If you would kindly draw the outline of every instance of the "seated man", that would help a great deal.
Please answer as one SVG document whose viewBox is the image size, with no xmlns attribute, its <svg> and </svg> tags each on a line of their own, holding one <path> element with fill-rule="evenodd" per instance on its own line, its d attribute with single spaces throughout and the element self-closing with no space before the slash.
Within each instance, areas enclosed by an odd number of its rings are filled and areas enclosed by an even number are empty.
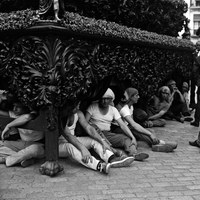
<svg viewBox="0 0 200 200">
<path fill-rule="evenodd" d="M 93 127 L 89 125 L 85 118 L 84 114 L 79 110 L 79 103 L 72 102 L 68 101 L 67 105 L 63 108 L 62 113 L 62 125 L 64 125 L 62 128 L 62 134 L 59 138 L 59 157 L 64 157 L 62 158 L 70 157 L 74 160 L 83 165 L 91 169 L 99 171 L 108 174 L 110 167 L 126 167 L 130 165 L 134 161 L 134 157 L 120 156 L 122 157 L 116 157 L 107 144 L 104 139 L 101 138 Z M 75 137 L 75 130 L 77 122 L 79 122 L 89 136 L 85 137 Z M 103 161 L 100 161 L 90 154 L 89 149 L 92 149 L 98 154 Z"/>
<path fill-rule="evenodd" d="M 130 130 L 127 126 L 123 121 L 118 111 L 115 107 L 111 106 L 110 103 L 112 103 L 115 97 L 114 93 L 113 92 L 109 87 L 106 92 L 98 102 L 93 104 L 88 107 L 86 114 L 86 119 L 91 125 L 95 125 L 96 126 L 102 131 L 104 135 L 114 148 L 120 148 L 124 150 L 130 156 L 135 156 L 136 160 L 142 160 L 148 158 L 148 154 L 144 154 L 137 155 L 137 143 L 134 136 L 133 135 Z M 114 120 L 119 125 L 123 132 L 119 133 L 117 133 L 111 132 L 111 124 Z"/>
<path fill-rule="evenodd" d="M 36 117 L 36 113 L 34 112 L 30 112 L 28 108 L 19 102 L 16 102 L 12 111 L 6 112 L 7 111 L 2 111 L 1 110 L 0 115 L 7 116 L 8 116 L 15 119 L 6 125 L 1 135 L 2 141 L 0 141 L 0 163 L 2 164 L 4 163 L 8 167 L 12 166 L 16 164 L 20 163 L 22 167 L 26 167 L 33 163 L 34 161 L 35 160 L 31 158 L 42 158 L 44 155 L 44 133 L 39 131 L 29 130 L 21 128 L 17 128 L 19 133 L 20 137 L 21 138 L 16 141 L 9 141 L 5 140 L 6 136 L 6 135 L 11 128 L 21 126 L 25 124 Z"/>
<path fill-rule="evenodd" d="M 172 100 L 171 102 L 170 90 L 167 86 L 163 86 L 158 90 L 158 94 L 153 96 L 148 105 L 145 111 L 139 108 L 135 109 L 134 112 L 134 117 L 135 121 L 142 125 L 142 126 L 146 128 L 155 127 L 160 127 L 165 126 L 166 123 L 164 119 L 161 118 L 166 114 L 169 109 L 171 105 Z M 128 89 L 126 91 L 128 98 L 132 95 L 132 88 Z"/>
<path fill-rule="evenodd" d="M 167 143 L 162 140 L 160 140 L 157 138 L 156 138 L 154 134 L 147 129 L 143 128 L 140 124 L 136 123 L 133 118 L 133 113 L 134 109 L 133 105 L 137 103 L 139 98 L 139 94 L 137 89 L 133 88 L 127 88 L 125 91 L 124 95 L 121 99 L 117 106 L 116 106 L 122 117 L 122 118 L 128 126 L 131 131 L 137 140 L 145 141 L 149 146 L 151 146 L 153 151 L 166 152 L 171 152 L 177 147 L 177 143 Z"/>
<path fill-rule="evenodd" d="M 184 122 L 184 116 L 186 112 L 184 109 L 185 108 L 188 106 L 185 106 L 185 101 L 183 96 L 176 86 L 176 82 L 173 80 L 169 80 L 167 83 L 167 85 L 169 88 L 171 92 L 171 96 L 173 97 L 172 103 L 170 107 L 168 112 L 167 112 L 166 116 L 171 117 L 171 118 L 176 120 L 182 123 Z"/>
</svg>

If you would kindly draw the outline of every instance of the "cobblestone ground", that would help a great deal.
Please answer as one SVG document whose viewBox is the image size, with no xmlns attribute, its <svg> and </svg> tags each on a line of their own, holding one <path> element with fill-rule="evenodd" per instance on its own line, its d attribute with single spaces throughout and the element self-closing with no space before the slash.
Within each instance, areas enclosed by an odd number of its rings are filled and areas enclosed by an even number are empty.
<svg viewBox="0 0 200 200">
<path fill-rule="evenodd" d="M 95 200 L 99 199 L 110 200 L 192 200 L 200 200 L 200 156 L 199 149 L 188 145 L 188 141 L 196 139 L 198 132 L 198 128 L 190 126 L 189 122 L 181 123 L 173 121 L 168 121 L 166 127 L 162 128 L 154 128 L 156 135 L 160 138 L 167 140 L 174 140 L 178 142 L 178 148 L 172 153 L 163 153 L 153 152 L 147 147 L 140 143 L 139 151 L 148 152 L 150 156 L 149 159 L 143 162 L 134 162 L 129 168 L 116 168 L 111 170 L 109 175 L 105 175 L 98 172 L 87 169 L 71 161 L 61 160 L 60 162 L 65 168 L 64 172 L 52 178 L 47 176 L 41 176 L 38 169 L 42 162 L 27 168 L 15 167 L 7 168 L 3 165 L 0 165 L 0 199 L 3 200 L 51 200 Z"/>
</svg>

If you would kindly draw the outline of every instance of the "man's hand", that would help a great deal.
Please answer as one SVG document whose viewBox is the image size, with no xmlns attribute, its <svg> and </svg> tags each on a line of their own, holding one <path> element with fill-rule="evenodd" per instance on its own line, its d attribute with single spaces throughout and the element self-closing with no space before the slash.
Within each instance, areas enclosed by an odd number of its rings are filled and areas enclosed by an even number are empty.
<svg viewBox="0 0 200 200">
<path fill-rule="evenodd" d="M 81 153 L 83 158 L 82 159 L 83 162 L 87 164 L 89 161 L 92 162 L 93 162 L 92 157 L 90 153 L 87 148 L 82 148 Z"/>
<path fill-rule="evenodd" d="M 159 139 L 152 133 L 151 132 L 150 138 L 152 139 L 153 143 L 154 144 L 158 144 L 159 143 Z"/>
<path fill-rule="evenodd" d="M 6 134 L 9 130 L 10 129 L 7 125 L 2 132 L 1 137 L 1 138 L 3 142 L 6 137 Z"/>
<path fill-rule="evenodd" d="M 131 140 L 131 145 L 133 145 L 137 146 L 137 143 L 135 137 L 132 137 Z"/>
<path fill-rule="evenodd" d="M 102 142 L 103 154 L 107 153 L 106 152 L 106 150 L 108 150 L 112 151 L 111 146 L 107 143 L 105 139 L 102 139 Z"/>
</svg>

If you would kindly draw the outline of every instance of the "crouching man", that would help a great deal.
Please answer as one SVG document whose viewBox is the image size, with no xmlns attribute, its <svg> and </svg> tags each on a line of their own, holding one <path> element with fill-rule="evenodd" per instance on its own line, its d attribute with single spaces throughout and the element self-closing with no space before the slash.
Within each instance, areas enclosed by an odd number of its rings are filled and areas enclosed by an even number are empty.
<svg viewBox="0 0 200 200">
<path fill-rule="evenodd" d="M 0 115 L 7 116 L 12 118 L 16 118 L 14 120 L 7 124 L 2 132 L 0 144 L 0 164 L 4 164 L 8 167 L 18 164 L 21 164 L 22 167 L 26 167 L 34 163 L 34 158 L 40 158 L 44 157 L 44 133 L 40 131 L 29 130 L 21 128 L 17 128 L 32 120 L 37 116 L 37 112 L 30 112 L 30 110 L 20 102 L 15 102 L 14 105 L 13 110 L 8 112 L 2 111 L 1 110 Z M 15 127 L 18 131 L 20 137 L 21 138 L 15 141 L 9 141 L 5 139 L 9 136 L 8 135 L 10 130 Z"/>
<path fill-rule="evenodd" d="M 114 154 L 105 141 L 105 140 L 100 137 L 96 131 L 92 126 L 88 124 L 83 113 L 79 109 L 79 103 L 71 102 L 73 101 L 68 101 L 66 105 L 62 110 L 62 130 L 61 135 L 59 138 L 59 157 L 64 158 L 72 158 L 72 159 L 88 168 L 107 174 L 109 173 L 110 167 L 125 167 L 129 166 L 134 161 L 134 157 L 130 156 L 128 157 L 123 155 L 118 157 Z M 79 137 L 75 136 L 75 129 L 78 121 L 89 136 L 83 137 Z M 91 155 L 89 151 L 91 148 L 100 156 L 101 160 L 98 159 Z"/>
</svg>

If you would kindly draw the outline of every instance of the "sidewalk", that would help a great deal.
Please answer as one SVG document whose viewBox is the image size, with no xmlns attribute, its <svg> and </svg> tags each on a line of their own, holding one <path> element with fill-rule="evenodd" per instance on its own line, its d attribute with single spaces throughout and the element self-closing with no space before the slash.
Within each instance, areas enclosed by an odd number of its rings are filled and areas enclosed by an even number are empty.
<svg viewBox="0 0 200 200">
<path fill-rule="evenodd" d="M 112 168 L 109 175 L 105 175 L 95 171 L 90 170 L 68 160 L 62 160 L 58 161 L 64 166 L 64 171 L 53 178 L 39 174 L 39 168 L 42 162 L 27 168 L 16 167 L 6 168 L 5 165 L 0 165 L 0 200 L 75 200 L 200 200 L 200 157 L 199 148 L 189 146 L 188 141 L 195 140 L 198 134 L 198 128 L 190 126 L 189 122 L 181 123 L 174 121 L 167 121 L 166 127 L 162 128 L 154 128 L 156 134 L 160 139 L 178 141 L 178 148 L 172 153 L 164 153 L 152 152 L 151 149 L 146 147 L 140 143 L 139 151 L 148 152 L 150 156 L 149 159 L 143 162 L 134 162 L 129 168 Z"/>
</svg>

